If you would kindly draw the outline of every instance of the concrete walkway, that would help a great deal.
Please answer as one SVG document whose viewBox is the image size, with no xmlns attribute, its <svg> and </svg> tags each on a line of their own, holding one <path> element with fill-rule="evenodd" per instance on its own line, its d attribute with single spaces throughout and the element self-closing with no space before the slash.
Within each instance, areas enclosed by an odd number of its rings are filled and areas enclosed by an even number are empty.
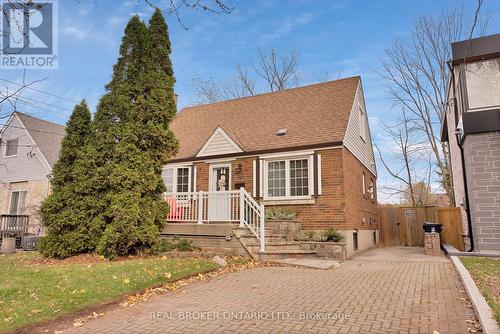
<svg viewBox="0 0 500 334">
<path fill-rule="evenodd" d="M 424 256 L 422 248 L 394 247 L 369 251 L 349 261 L 342 263 L 339 269 L 322 270 L 288 267 L 261 267 L 217 277 L 209 281 L 194 283 L 177 292 L 157 296 L 144 303 L 127 308 L 108 312 L 103 317 L 89 322 L 82 327 L 65 329 L 62 333 L 248 333 L 427 333 L 432 333 L 435 329 L 441 333 L 466 333 L 469 324 L 465 321 L 473 318 L 473 310 L 466 305 L 464 289 L 450 261 L 444 257 L 434 257 Z"/>
</svg>

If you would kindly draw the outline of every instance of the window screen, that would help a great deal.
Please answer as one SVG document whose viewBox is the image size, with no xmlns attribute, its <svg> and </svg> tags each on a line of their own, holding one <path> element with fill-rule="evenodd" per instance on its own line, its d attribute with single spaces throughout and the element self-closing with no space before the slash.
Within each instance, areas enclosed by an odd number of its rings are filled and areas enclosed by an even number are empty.
<svg viewBox="0 0 500 334">
<path fill-rule="evenodd" d="M 7 140 L 6 145 L 6 149 L 5 156 L 12 156 L 17 155 L 18 147 L 18 139 L 14 139 L 12 140 Z"/>
<path fill-rule="evenodd" d="M 178 168 L 177 171 L 177 192 L 189 192 L 189 168 Z"/>
<path fill-rule="evenodd" d="M 286 195 L 286 178 L 285 161 L 272 161 L 274 162 L 269 162 L 268 167 L 268 197 L 281 197 Z"/>
<path fill-rule="evenodd" d="M 290 196 L 306 196 L 309 194 L 308 173 L 308 159 L 304 159 L 300 160 L 290 160 Z"/>
</svg>

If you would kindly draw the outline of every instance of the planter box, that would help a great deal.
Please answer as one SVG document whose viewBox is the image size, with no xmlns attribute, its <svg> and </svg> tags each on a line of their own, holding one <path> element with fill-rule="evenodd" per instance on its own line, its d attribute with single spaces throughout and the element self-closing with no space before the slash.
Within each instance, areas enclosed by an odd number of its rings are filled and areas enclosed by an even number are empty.
<svg viewBox="0 0 500 334">
<path fill-rule="evenodd" d="M 342 241 L 343 242 L 337 242 L 329 241 L 325 242 L 309 241 L 300 241 L 300 248 L 303 250 L 316 250 L 316 256 L 320 257 L 333 258 L 344 261 L 347 257 L 347 251 L 346 242 Z"/>
</svg>

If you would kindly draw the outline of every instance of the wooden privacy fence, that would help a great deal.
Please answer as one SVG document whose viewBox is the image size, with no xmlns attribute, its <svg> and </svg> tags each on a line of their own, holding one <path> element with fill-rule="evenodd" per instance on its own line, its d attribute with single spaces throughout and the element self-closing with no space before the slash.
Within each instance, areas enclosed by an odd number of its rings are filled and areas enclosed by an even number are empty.
<svg viewBox="0 0 500 334">
<path fill-rule="evenodd" d="M 430 222 L 442 224 L 442 228 L 441 239 L 442 243 L 450 244 L 460 250 L 464 250 L 464 245 L 462 235 L 463 229 L 460 208 L 450 207 L 420 207 L 416 208 L 408 207 L 379 207 L 378 212 L 378 218 L 380 229 L 380 244 L 383 246 L 394 246 L 398 245 L 409 246 L 423 246 L 424 242 L 424 238 L 423 223 Z"/>
</svg>

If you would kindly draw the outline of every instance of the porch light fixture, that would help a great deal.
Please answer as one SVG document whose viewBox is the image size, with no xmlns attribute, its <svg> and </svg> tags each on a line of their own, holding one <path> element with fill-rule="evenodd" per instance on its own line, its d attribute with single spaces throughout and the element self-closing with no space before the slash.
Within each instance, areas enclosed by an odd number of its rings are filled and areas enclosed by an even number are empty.
<svg viewBox="0 0 500 334">
<path fill-rule="evenodd" d="M 287 134 L 287 130 L 286 128 L 283 128 L 279 129 L 276 133 L 277 136 L 285 136 Z"/>
<path fill-rule="evenodd" d="M 242 172 L 242 165 L 241 163 L 237 165 L 235 169 L 235 172 L 239 174 L 240 173 Z"/>
</svg>

